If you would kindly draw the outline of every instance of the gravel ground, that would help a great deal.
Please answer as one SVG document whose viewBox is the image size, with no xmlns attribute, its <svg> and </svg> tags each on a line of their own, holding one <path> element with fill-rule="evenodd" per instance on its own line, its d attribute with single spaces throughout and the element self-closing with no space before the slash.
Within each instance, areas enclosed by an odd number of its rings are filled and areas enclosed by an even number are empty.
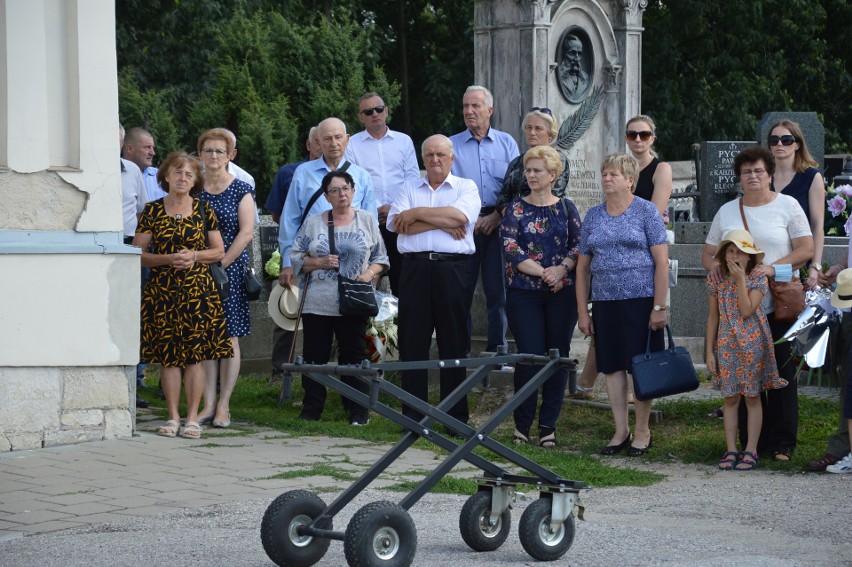
<svg viewBox="0 0 852 567">
<path fill-rule="evenodd" d="M 582 493 L 586 510 L 585 521 L 577 521 L 574 545 L 556 564 L 588 567 L 617 565 L 852 566 L 852 475 L 792 474 L 758 471 L 744 473 L 720 472 L 705 466 L 654 465 L 654 470 L 665 473 L 668 479 L 651 487 L 598 489 Z M 214 506 L 28 537 L 0 543 L 0 562 L 4 567 L 134 565 L 183 566 L 204 563 L 239 566 L 272 566 L 262 547 L 258 531 L 268 501 L 248 500 L 235 504 Z M 414 565 L 430 566 L 529 565 L 536 563 L 521 547 L 516 530 L 523 509 L 536 495 L 531 493 L 514 505 L 512 530 L 504 546 L 491 553 L 473 553 L 459 536 L 458 517 L 466 496 L 429 494 L 410 510 L 417 529 L 418 547 Z M 398 501 L 401 495 L 371 489 L 364 492 L 335 519 L 335 528 L 342 531 L 353 513 L 366 503 L 378 500 Z M 334 541 L 319 566 L 346 566 L 342 543 Z M 325 494 L 322 499 L 330 503 L 332 495 Z"/>
</svg>

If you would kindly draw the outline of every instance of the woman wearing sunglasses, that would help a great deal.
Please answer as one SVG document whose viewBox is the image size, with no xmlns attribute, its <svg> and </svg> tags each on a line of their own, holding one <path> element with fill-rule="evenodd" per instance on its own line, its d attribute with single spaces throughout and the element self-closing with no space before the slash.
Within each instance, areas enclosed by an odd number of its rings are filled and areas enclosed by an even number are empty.
<svg viewBox="0 0 852 567">
<path fill-rule="evenodd" d="M 639 163 L 640 170 L 634 195 L 654 203 L 661 215 L 667 210 L 669 200 L 672 190 L 672 170 L 670 165 L 660 161 L 653 149 L 653 145 L 656 139 L 654 121 L 646 115 L 637 115 L 630 119 L 626 124 L 625 140 L 632 155 Z"/>
<path fill-rule="evenodd" d="M 814 243 L 814 253 L 812 261 L 812 268 L 806 281 L 807 289 L 813 289 L 817 283 L 817 272 L 821 266 L 824 244 L 825 186 L 822 177 L 818 170 L 818 165 L 809 152 L 801 129 L 797 123 L 789 120 L 782 120 L 771 127 L 767 140 L 768 145 L 776 161 L 776 169 L 772 179 L 772 190 L 793 197 L 798 201 L 809 221 Z"/>
<path fill-rule="evenodd" d="M 549 108 L 534 107 L 525 115 L 522 125 L 528 149 L 552 144 L 558 133 L 556 122 Z M 508 204 L 512 202 L 515 198 L 528 196 L 531 191 L 525 176 L 524 158 L 525 154 L 521 154 L 508 165 L 501 190 L 496 203 L 497 210 L 503 215 Z M 562 164 L 562 170 L 552 186 L 552 194 L 560 199 L 564 197 L 570 176 L 567 156 L 560 150 L 559 154 Z"/>
</svg>

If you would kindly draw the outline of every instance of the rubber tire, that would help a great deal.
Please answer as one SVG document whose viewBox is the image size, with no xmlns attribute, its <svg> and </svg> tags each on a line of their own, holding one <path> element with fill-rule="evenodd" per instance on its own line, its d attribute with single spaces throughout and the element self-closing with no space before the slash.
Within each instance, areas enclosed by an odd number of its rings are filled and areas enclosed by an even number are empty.
<svg viewBox="0 0 852 567">
<path fill-rule="evenodd" d="M 344 550 L 348 565 L 352 567 L 409 567 L 413 562 L 417 546 L 417 537 L 415 525 L 407 511 L 392 502 L 378 501 L 366 505 L 353 515 L 346 529 L 344 544 Z M 376 550 L 378 539 L 384 536 L 391 539 L 391 555 L 384 557 L 380 556 L 381 550 Z"/>
<path fill-rule="evenodd" d="M 484 490 L 472 495 L 465 503 L 461 510 L 459 521 L 459 527 L 463 541 L 473 550 L 479 552 L 496 550 L 505 542 L 511 529 L 511 512 L 508 507 L 502 512 L 498 519 L 497 525 L 493 527 L 488 524 L 490 518 L 492 501 L 492 491 Z"/>
<path fill-rule="evenodd" d="M 305 490 L 293 490 L 280 495 L 267 508 L 261 524 L 261 538 L 264 550 L 270 559 L 276 564 L 283 567 L 308 567 L 318 562 L 326 554 L 332 540 L 309 537 L 301 538 L 291 530 L 298 525 L 309 525 L 308 519 L 316 518 L 326 507 L 324 501 L 313 493 Z M 332 518 L 326 518 L 319 527 L 332 530 Z"/>
<path fill-rule="evenodd" d="M 521 517 L 518 529 L 520 541 L 526 552 L 535 559 L 542 561 L 555 561 L 564 555 L 572 545 L 575 533 L 575 527 L 573 515 L 568 516 L 556 534 L 549 534 L 549 524 L 551 516 L 552 501 L 548 498 L 540 498 L 528 506 Z"/>
</svg>

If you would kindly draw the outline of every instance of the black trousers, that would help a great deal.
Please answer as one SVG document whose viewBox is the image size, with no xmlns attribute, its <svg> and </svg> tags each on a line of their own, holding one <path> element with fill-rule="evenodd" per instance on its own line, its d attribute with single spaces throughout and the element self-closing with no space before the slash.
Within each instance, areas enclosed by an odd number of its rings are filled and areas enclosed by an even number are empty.
<svg viewBox="0 0 852 567">
<path fill-rule="evenodd" d="M 362 317 L 330 316 L 302 314 L 304 337 L 303 356 L 307 364 L 324 364 L 329 362 L 333 337 L 337 337 L 338 347 L 338 364 L 358 364 L 367 357 L 365 350 L 365 335 L 367 319 Z M 326 387 L 303 375 L 302 380 L 304 395 L 302 415 L 311 418 L 319 418 L 323 411 L 327 394 Z M 366 408 L 342 396 L 342 403 L 350 418 L 358 417 L 367 414 Z M 364 381 L 352 376 L 341 376 L 342 381 L 364 393 L 368 393 L 369 387 Z"/>
<path fill-rule="evenodd" d="M 435 332 L 440 359 L 464 358 L 468 347 L 469 335 L 467 328 L 467 308 L 470 302 L 468 295 L 468 262 L 464 260 L 444 260 L 438 261 L 408 257 L 404 259 L 400 276 L 398 325 L 400 360 L 405 361 L 417 361 L 428 360 L 433 331 Z M 412 370 L 403 372 L 402 388 L 421 400 L 428 401 L 428 370 Z M 440 370 L 440 396 L 443 401 L 466 377 L 466 368 L 453 368 Z M 465 423 L 469 420 L 468 404 L 466 396 L 446 413 Z M 403 405 L 403 414 L 419 421 L 423 416 L 408 406 Z"/>
<path fill-rule="evenodd" d="M 273 373 L 280 370 L 280 365 L 288 362 L 290 352 L 292 343 L 295 339 L 295 332 L 280 328 L 276 325 L 273 331 L 273 341 L 271 361 L 273 368 Z"/>
<path fill-rule="evenodd" d="M 388 277 L 392 293 L 399 298 L 399 282 L 403 257 L 398 251 L 397 244 L 398 234 L 394 232 L 388 231 L 385 225 L 380 223 L 379 228 L 385 244 L 387 253 L 389 260 L 389 269 L 386 274 Z"/>
<path fill-rule="evenodd" d="M 784 341 L 774 346 L 776 363 L 781 377 L 788 381 L 789 385 L 785 388 L 765 391 L 760 394 L 763 411 L 763 421 L 758 446 L 760 452 L 791 452 L 796 448 L 798 423 L 798 393 L 795 361 L 790 361 L 791 351 L 791 343 Z M 791 322 L 775 322 L 774 313 L 767 315 L 773 341 L 778 341 L 790 327 Z M 745 402 L 738 407 L 740 443 L 745 447 L 747 435 L 747 415 Z"/>
</svg>

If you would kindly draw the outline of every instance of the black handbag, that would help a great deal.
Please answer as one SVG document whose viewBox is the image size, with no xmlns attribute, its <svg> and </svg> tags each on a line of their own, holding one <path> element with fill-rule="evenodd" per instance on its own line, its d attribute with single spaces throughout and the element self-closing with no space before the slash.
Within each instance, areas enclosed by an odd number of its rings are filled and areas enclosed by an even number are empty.
<svg viewBox="0 0 852 567">
<path fill-rule="evenodd" d="M 379 311 L 374 288 L 371 282 L 364 282 L 348 278 L 338 272 L 339 313 L 344 316 L 369 317 L 374 317 Z M 328 212 L 328 230 L 329 254 L 336 254 L 332 211 Z"/>
<path fill-rule="evenodd" d="M 668 349 L 651 353 L 650 348 L 650 340 L 652 331 L 649 329 L 645 353 L 633 356 L 631 361 L 635 395 L 636 399 L 643 401 L 691 391 L 699 387 L 698 377 L 687 348 L 675 346 L 670 326 L 666 324 L 666 329 L 668 336 Z"/>
<path fill-rule="evenodd" d="M 245 285 L 247 296 L 249 301 L 254 301 L 259 299 L 262 287 L 262 283 L 252 267 L 247 267 L 244 276 Z"/>
<path fill-rule="evenodd" d="M 223 302 L 227 299 L 229 292 L 230 284 L 227 272 L 220 262 L 209 264 L 211 274 L 215 284 L 215 287 L 220 296 L 220 300 Z M 206 212 L 206 203 L 202 198 L 201 203 L 205 242 L 208 249 L 209 247 L 208 228 Z"/>
</svg>

